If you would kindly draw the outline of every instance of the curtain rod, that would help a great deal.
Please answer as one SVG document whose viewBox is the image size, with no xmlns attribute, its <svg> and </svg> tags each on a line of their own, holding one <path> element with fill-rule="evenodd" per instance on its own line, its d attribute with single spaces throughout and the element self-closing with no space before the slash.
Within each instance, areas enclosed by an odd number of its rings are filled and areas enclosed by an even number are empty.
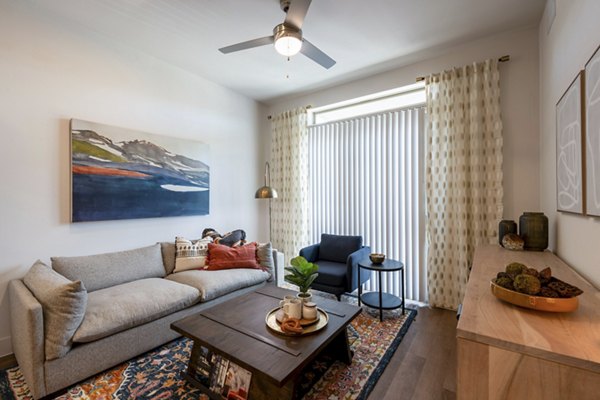
<svg viewBox="0 0 600 400">
<path fill-rule="evenodd" d="M 309 105 L 305 106 L 306 109 L 308 109 L 312 108 L 312 105 Z M 268 115 L 267 118 L 269 120 L 273 119 L 272 118 L 272 115 Z"/>
<path fill-rule="evenodd" d="M 510 55 L 506 55 L 501 57 L 498 59 L 498 62 L 506 62 L 510 61 Z M 416 83 L 417 82 L 425 80 L 425 77 L 417 77 L 416 79 Z"/>
</svg>

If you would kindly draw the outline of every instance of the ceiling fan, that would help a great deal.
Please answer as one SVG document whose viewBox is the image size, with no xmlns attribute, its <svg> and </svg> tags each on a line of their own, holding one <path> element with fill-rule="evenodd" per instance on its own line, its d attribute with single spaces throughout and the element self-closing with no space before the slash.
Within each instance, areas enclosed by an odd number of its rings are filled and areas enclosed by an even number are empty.
<svg viewBox="0 0 600 400">
<path fill-rule="evenodd" d="M 300 52 L 328 70 L 337 62 L 330 57 L 303 37 L 301 28 L 305 17 L 312 0 L 280 0 L 281 9 L 286 13 L 286 17 L 283 23 L 277 25 L 273 30 L 273 35 L 243 42 L 218 49 L 225 54 L 270 44 L 274 44 L 275 49 L 282 55 L 290 57 Z"/>
</svg>

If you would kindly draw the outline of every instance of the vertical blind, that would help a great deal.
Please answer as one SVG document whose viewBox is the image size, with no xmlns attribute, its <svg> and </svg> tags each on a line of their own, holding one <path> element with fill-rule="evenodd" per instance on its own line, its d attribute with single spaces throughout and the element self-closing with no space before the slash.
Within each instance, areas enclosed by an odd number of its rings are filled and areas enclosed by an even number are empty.
<svg viewBox="0 0 600 400">
<path fill-rule="evenodd" d="M 402 261 L 405 266 L 406 298 L 425 302 L 427 298 L 424 250 L 425 236 L 424 229 L 423 158 L 424 107 L 381 113 L 347 120 L 312 126 L 309 131 L 309 152 L 311 223 L 312 241 L 317 244 L 322 233 L 349 235 L 361 235 L 365 244 L 371 246 L 372 251 L 385 253 L 388 258 Z M 387 292 L 397 295 L 401 293 L 400 272 L 382 273 L 382 282 L 374 272 L 365 286 L 365 290 L 378 290 L 379 285 Z"/>
</svg>

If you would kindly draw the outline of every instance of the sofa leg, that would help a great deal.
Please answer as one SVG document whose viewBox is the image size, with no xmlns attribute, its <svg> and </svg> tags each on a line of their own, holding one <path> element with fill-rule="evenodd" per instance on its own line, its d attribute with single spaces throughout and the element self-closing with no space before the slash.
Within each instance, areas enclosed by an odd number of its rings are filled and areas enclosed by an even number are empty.
<svg viewBox="0 0 600 400">
<path fill-rule="evenodd" d="M 341 294 L 336 294 L 337 300 L 340 301 L 341 301 Z"/>
</svg>

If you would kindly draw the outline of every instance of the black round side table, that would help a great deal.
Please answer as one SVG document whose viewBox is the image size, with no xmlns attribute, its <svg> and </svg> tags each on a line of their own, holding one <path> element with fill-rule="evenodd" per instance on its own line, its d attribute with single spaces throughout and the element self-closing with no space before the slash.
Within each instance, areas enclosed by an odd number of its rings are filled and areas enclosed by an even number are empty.
<svg viewBox="0 0 600 400">
<path fill-rule="evenodd" d="M 392 310 L 402 307 L 402 314 L 405 314 L 405 300 L 404 277 L 404 266 L 402 262 L 394 260 L 386 259 L 382 264 L 375 264 L 367 259 L 358 263 L 358 282 L 360 282 L 360 269 L 365 269 L 378 272 L 379 283 L 379 290 L 376 292 L 370 292 L 362 293 L 362 283 L 358 287 L 358 305 L 360 306 L 361 302 L 370 307 L 379 308 L 380 321 L 383 321 L 383 310 Z M 401 271 L 401 298 L 390 293 L 383 292 L 381 285 L 383 272 L 392 272 L 394 271 Z"/>
</svg>

